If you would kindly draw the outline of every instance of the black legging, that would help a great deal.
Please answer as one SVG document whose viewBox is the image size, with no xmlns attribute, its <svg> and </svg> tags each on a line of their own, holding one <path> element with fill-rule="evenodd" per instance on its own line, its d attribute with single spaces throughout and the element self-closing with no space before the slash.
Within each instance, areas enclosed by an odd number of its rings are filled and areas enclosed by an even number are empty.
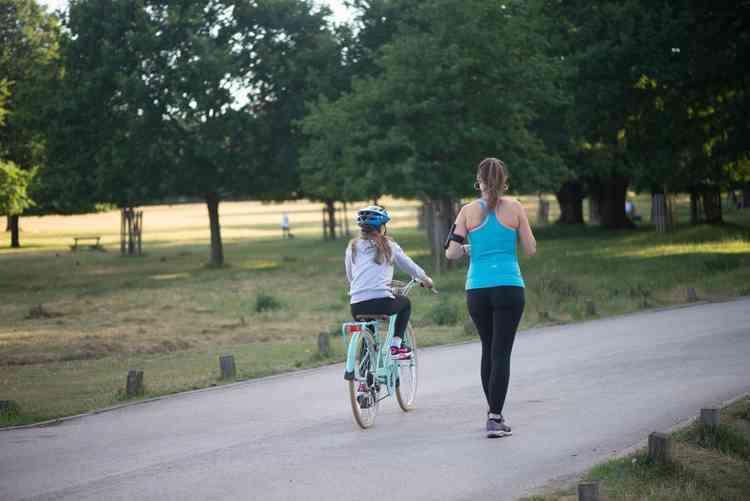
<svg viewBox="0 0 750 501">
<path fill-rule="evenodd" d="M 491 413 L 501 415 L 508 390 L 510 371 L 510 358 L 516 332 L 525 304 L 524 288 L 515 286 L 498 286 L 489 288 L 471 289 L 467 290 L 467 302 L 469 314 L 478 330 L 482 345 L 481 378 L 483 387 Z"/>
<path fill-rule="evenodd" d="M 409 299 L 403 296 L 399 296 L 395 298 L 381 298 L 373 299 L 351 304 L 351 312 L 355 320 L 358 315 L 390 315 L 397 314 L 395 328 L 394 336 L 403 338 L 410 316 L 411 310 L 411 305 Z"/>
</svg>

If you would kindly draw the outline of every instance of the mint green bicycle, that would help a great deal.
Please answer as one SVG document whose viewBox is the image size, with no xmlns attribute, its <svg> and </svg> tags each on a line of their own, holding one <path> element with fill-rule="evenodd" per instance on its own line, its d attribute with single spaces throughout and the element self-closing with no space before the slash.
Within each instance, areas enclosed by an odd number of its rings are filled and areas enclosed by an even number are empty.
<svg viewBox="0 0 750 501">
<path fill-rule="evenodd" d="M 382 315 L 368 316 L 358 316 L 358 321 L 344 323 L 342 327 L 342 336 L 351 335 L 348 346 L 344 377 L 347 382 L 349 397 L 354 418 L 357 424 L 364 429 L 371 427 L 374 423 L 379 407 L 380 401 L 394 394 L 400 407 L 405 413 L 415 409 L 418 370 L 417 339 L 411 324 L 407 325 L 402 345 L 411 348 L 411 356 L 405 359 L 395 359 L 391 356 L 390 348 L 395 329 L 395 315 Z M 419 281 L 413 278 L 407 283 L 393 281 L 391 284 L 394 294 L 406 296 Z M 384 340 L 380 328 L 384 321 L 388 321 L 387 333 Z"/>
</svg>

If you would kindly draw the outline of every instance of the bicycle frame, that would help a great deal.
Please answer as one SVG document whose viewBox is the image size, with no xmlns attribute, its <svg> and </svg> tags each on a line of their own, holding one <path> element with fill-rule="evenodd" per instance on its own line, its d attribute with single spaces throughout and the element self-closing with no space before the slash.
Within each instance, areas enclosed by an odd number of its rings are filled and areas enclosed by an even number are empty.
<svg viewBox="0 0 750 501">
<path fill-rule="evenodd" d="M 345 339 L 350 332 L 352 335 L 348 342 L 347 356 L 345 367 L 345 380 L 353 380 L 355 376 L 355 369 L 356 351 L 359 344 L 359 338 L 367 333 L 372 336 L 376 351 L 376 357 L 375 361 L 377 384 L 385 386 L 387 393 L 380 400 L 394 394 L 398 379 L 398 361 L 393 359 L 390 354 L 390 348 L 395 331 L 396 314 L 389 316 L 387 335 L 383 341 L 380 335 L 380 320 L 374 320 L 363 322 L 347 322 L 342 325 L 342 335 Z M 406 296 L 419 281 L 413 278 L 402 288 L 400 294 Z"/>
<path fill-rule="evenodd" d="M 398 376 L 398 362 L 390 356 L 390 348 L 395 329 L 395 314 L 389 317 L 387 334 L 384 341 L 380 335 L 380 321 L 376 320 L 364 322 L 350 322 L 342 325 L 342 335 L 346 336 L 348 332 L 347 327 L 352 326 L 357 326 L 358 330 L 354 331 L 348 345 L 347 356 L 345 368 L 345 380 L 354 380 L 355 369 L 354 364 L 356 359 L 359 337 L 367 335 L 365 329 L 371 335 L 374 342 L 376 352 L 375 357 L 376 376 L 378 385 L 384 386 L 388 393 L 379 399 L 380 400 L 395 393 Z"/>
</svg>

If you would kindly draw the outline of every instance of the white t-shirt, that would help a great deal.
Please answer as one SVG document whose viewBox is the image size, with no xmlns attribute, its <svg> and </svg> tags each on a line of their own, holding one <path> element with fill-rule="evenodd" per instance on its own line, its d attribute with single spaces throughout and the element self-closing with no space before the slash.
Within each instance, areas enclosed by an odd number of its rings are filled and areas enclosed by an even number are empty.
<svg viewBox="0 0 750 501">
<path fill-rule="evenodd" d="M 351 304 L 373 299 L 388 297 L 394 298 L 389 285 L 393 278 L 395 264 L 398 268 L 411 276 L 423 281 L 427 276 L 422 268 L 406 255 L 401 248 L 395 241 L 389 240 L 392 253 L 392 263 L 377 264 L 374 260 L 376 252 L 376 246 L 372 241 L 357 239 L 354 245 L 356 245 L 356 259 L 352 261 L 351 245 L 346 246 L 345 263 L 347 278 L 350 284 Z"/>
</svg>

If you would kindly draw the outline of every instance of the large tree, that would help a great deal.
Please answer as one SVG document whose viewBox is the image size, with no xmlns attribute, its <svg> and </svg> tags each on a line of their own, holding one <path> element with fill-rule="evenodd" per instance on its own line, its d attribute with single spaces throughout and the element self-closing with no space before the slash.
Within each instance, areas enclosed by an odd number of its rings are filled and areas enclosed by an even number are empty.
<svg viewBox="0 0 750 501">
<path fill-rule="evenodd" d="M 326 92 L 336 74 L 325 67 L 337 63 L 337 46 L 326 23 L 327 10 L 319 10 L 308 0 L 268 0 L 251 3 L 228 0 L 107 2 L 74 0 L 71 4 L 68 24 L 71 34 L 65 53 L 71 64 L 66 104 L 76 117 L 72 126 L 86 142 L 80 146 L 72 136 L 58 143 L 66 151 L 74 177 L 86 183 L 86 172 L 94 169 L 93 187 L 102 199 L 132 206 L 165 194 L 195 196 L 205 199 L 209 215 L 211 238 L 210 264 L 220 266 L 224 261 L 219 219 L 219 202 L 227 196 L 284 197 L 296 193 L 296 166 L 300 135 L 294 123 L 303 116 L 305 100 Z"/>
<path fill-rule="evenodd" d="M 3 102 L 0 124 L 0 161 L 29 172 L 39 169 L 47 162 L 45 108 L 51 97 L 51 84 L 56 79 L 59 33 L 59 22 L 54 15 L 48 13 L 35 0 L 0 0 L 0 94 Z M 16 247 L 20 246 L 19 219 L 23 210 L 15 210 L 8 214 L 12 245 Z M 34 191 L 43 180 L 44 176 L 34 176 L 29 190 Z"/>
<path fill-rule="evenodd" d="M 441 243 L 455 215 L 455 204 L 461 198 L 470 194 L 476 164 L 485 156 L 499 156 L 509 165 L 514 186 L 521 190 L 536 190 L 548 183 L 557 183 L 564 169 L 556 156 L 548 153 L 542 140 L 531 131 L 531 124 L 542 108 L 562 98 L 554 85 L 559 64 L 545 55 L 544 23 L 534 2 L 507 2 L 501 5 L 479 1 L 431 0 L 414 6 L 413 16 L 401 23 L 391 41 L 383 46 L 375 60 L 380 70 L 355 84 L 352 95 L 332 105 L 341 109 L 321 108 L 329 118 L 347 117 L 339 129 L 352 131 L 338 144 L 343 172 L 355 179 L 365 178 L 368 171 L 380 183 L 383 191 L 399 196 L 418 197 L 428 204 L 432 215 L 428 230 L 437 271 L 445 266 Z M 325 121 L 320 117 L 312 117 L 305 121 Z"/>
</svg>

